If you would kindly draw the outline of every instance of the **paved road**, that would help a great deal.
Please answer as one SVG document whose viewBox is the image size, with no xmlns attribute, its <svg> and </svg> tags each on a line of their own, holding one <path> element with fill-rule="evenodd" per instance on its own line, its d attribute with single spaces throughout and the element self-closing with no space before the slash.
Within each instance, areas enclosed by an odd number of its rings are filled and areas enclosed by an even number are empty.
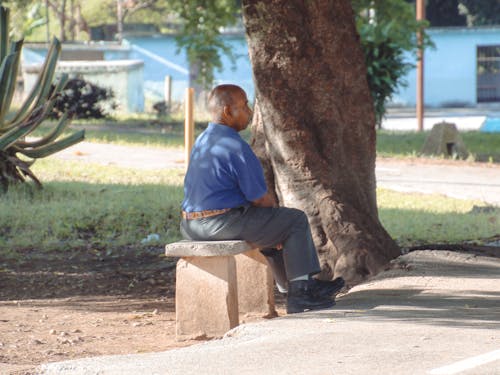
<svg viewBox="0 0 500 375">
<path fill-rule="evenodd" d="M 441 163 L 437 164 L 429 163 L 422 163 L 417 161 L 386 159 L 378 159 L 376 169 L 377 182 L 378 186 L 398 191 L 406 192 L 435 193 L 461 199 L 473 199 L 500 206 L 500 166 L 475 163 Z"/>
<path fill-rule="evenodd" d="M 425 163 L 409 160 L 377 159 L 376 173 L 378 186 L 399 191 L 409 192 L 436 193 L 462 199 L 476 199 L 491 204 L 500 205 L 500 166 L 476 163 L 451 163 L 447 162 L 435 163 Z M 169 149 L 125 146 L 82 142 L 51 157 L 72 160 L 78 160 L 103 164 L 142 169 L 184 168 L 184 153 L 182 149 Z"/>
</svg>

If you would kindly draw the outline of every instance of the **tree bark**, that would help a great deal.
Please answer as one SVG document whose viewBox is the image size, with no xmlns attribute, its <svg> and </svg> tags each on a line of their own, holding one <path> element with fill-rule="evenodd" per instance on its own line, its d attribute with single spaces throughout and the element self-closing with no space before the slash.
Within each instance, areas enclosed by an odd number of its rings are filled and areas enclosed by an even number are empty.
<svg viewBox="0 0 500 375">
<path fill-rule="evenodd" d="M 252 127 L 253 139 L 252 146 L 262 162 L 269 188 L 273 189 L 281 205 L 303 209 L 309 217 L 314 239 L 322 264 L 322 279 L 342 276 L 353 285 L 378 272 L 392 259 L 400 254 L 399 248 L 382 226 L 378 218 L 375 175 L 376 141 L 374 108 L 366 77 L 366 68 L 358 34 L 355 27 L 353 10 L 348 0 L 243 0 L 243 13 L 255 83 L 256 103 Z"/>
<path fill-rule="evenodd" d="M 65 30 L 66 24 L 66 0 L 62 0 L 61 5 L 61 9 L 58 8 L 59 4 L 59 3 L 51 0 L 47 0 L 46 5 L 50 6 L 56 14 L 59 20 L 60 28 L 60 36 L 59 38 L 61 42 L 67 41 L 66 40 L 66 34 Z"/>
<path fill-rule="evenodd" d="M 122 0 L 117 0 L 117 32 L 116 36 L 118 44 L 122 44 L 123 38 L 123 27 L 124 17 Z"/>
<path fill-rule="evenodd" d="M 71 41 L 75 41 L 76 39 L 76 17 L 74 0 L 70 0 L 70 16 L 69 29 Z"/>
<path fill-rule="evenodd" d="M 65 31 L 66 25 L 66 5 L 67 1 L 66 0 L 62 0 L 61 11 L 59 14 L 60 28 L 60 41 L 65 43 L 66 39 L 66 29 Z"/>
</svg>

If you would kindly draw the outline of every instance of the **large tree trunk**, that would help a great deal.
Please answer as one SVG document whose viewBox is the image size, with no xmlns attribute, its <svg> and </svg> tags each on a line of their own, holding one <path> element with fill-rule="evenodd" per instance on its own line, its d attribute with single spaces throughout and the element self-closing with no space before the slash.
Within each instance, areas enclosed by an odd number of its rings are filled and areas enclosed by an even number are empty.
<svg viewBox="0 0 500 375">
<path fill-rule="evenodd" d="M 400 254 L 399 248 L 379 222 L 376 200 L 375 161 L 375 115 L 366 77 L 366 69 L 358 35 L 355 28 L 353 11 L 349 0 L 243 0 L 243 12 L 255 82 L 256 102 L 253 129 L 254 140 L 252 146 L 263 163 L 269 188 L 273 188 L 281 205 L 299 208 L 306 212 L 310 220 L 313 236 L 321 258 L 323 278 L 343 276 L 351 286 L 378 272 L 392 259 Z"/>
</svg>

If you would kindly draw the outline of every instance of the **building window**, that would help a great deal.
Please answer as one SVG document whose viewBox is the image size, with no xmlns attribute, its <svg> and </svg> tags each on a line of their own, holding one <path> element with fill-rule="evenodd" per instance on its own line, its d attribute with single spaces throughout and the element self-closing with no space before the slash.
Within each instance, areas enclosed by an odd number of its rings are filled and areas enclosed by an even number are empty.
<svg viewBox="0 0 500 375">
<path fill-rule="evenodd" d="M 495 45 L 491 46 L 477 46 L 477 103 L 500 102 L 500 45 Z"/>
</svg>

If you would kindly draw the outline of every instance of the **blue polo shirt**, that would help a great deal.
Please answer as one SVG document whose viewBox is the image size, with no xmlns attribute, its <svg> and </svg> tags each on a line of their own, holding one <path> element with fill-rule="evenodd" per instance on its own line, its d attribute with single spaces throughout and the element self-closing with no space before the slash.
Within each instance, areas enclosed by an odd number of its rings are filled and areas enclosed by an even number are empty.
<svg viewBox="0 0 500 375">
<path fill-rule="evenodd" d="M 252 201 L 260 198 L 266 193 L 267 189 L 261 164 L 248 144 L 242 139 L 237 131 L 227 126 L 210 122 L 208 127 L 197 139 L 192 150 L 188 169 L 184 182 L 184 199 L 182 203 L 182 210 L 189 212 L 196 212 L 216 209 L 233 208 L 248 204 Z"/>
</svg>

